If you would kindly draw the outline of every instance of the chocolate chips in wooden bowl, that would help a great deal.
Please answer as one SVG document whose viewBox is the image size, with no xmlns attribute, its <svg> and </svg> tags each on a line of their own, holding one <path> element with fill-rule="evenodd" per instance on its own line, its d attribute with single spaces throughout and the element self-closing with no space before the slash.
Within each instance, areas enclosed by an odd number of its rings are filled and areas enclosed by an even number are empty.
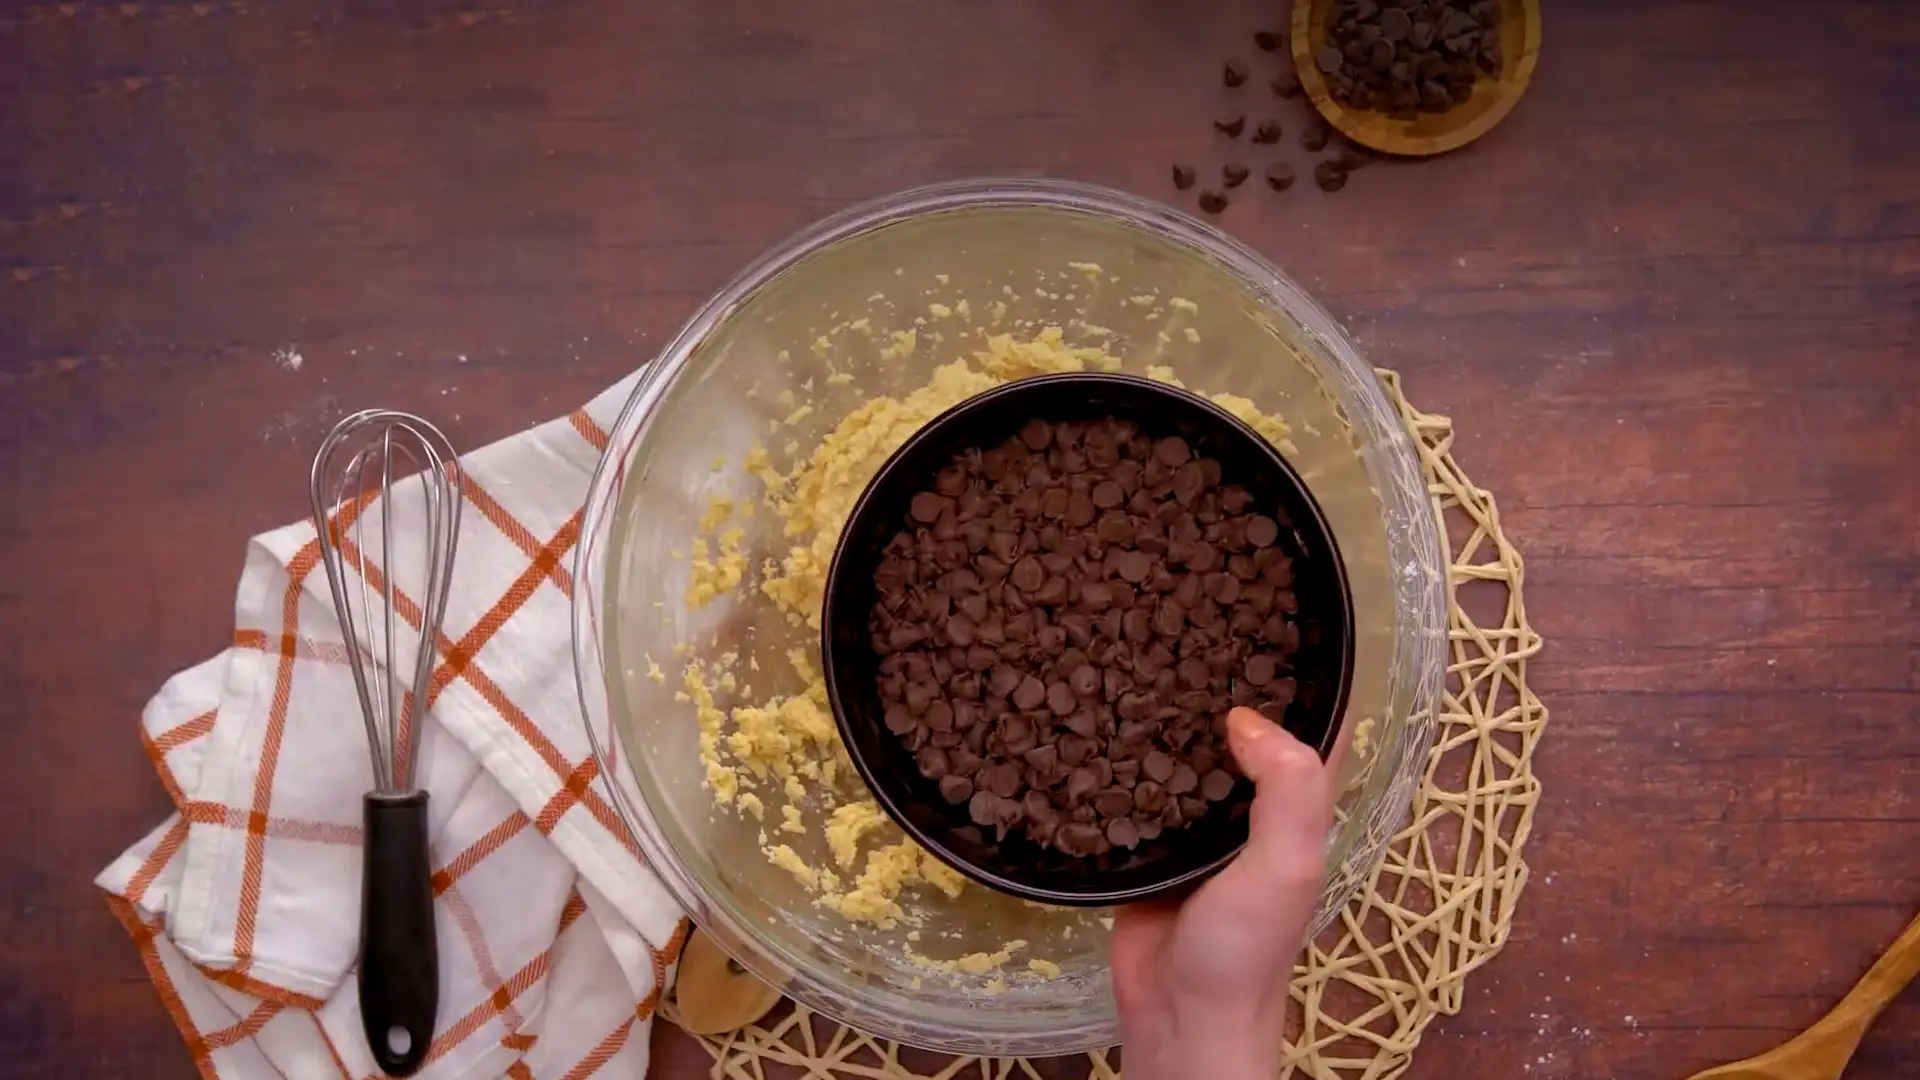
<svg viewBox="0 0 1920 1080">
<path fill-rule="evenodd" d="M 1212 403 L 1171 386 L 1119 375 L 1074 374 L 1021 380 L 972 398 L 918 432 L 880 471 L 853 512 L 830 569 L 822 642 L 830 701 L 851 757 L 881 805 L 924 847 L 978 881 L 1034 900 L 1072 904 L 1122 903 L 1193 883 L 1225 864 L 1244 842 L 1251 785 L 1240 777 L 1225 743 L 1224 713 L 1235 704 L 1257 707 L 1324 753 L 1334 742 L 1351 672 L 1351 606 L 1336 546 L 1306 488 L 1271 445 Z"/>
<path fill-rule="evenodd" d="M 1326 79 L 1332 98 L 1352 107 L 1384 112 L 1400 120 L 1413 120 L 1420 113 L 1443 113 L 1471 98 L 1477 77 L 1497 75 L 1500 69 L 1499 7 L 1496 0 L 1344 0 L 1335 7 L 1323 41 L 1314 49 L 1315 65 Z"/>
<path fill-rule="evenodd" d="M 1406 156 L 1438 154 L 1467 144 L 1497 125 L 1524 93 L 1537 63 L 1540 39 L 1539 0 L 1298 0 L 1294 6 L 1290 42 L 1297 77 L 1316 109 L 1346 137 L 1375 151 Z"/>
</svg>

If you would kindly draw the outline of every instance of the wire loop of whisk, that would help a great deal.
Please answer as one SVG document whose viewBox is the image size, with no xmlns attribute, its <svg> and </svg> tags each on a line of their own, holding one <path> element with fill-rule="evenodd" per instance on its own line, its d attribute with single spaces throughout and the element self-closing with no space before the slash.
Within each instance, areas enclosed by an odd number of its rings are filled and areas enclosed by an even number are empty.
<svg viewBox="0 0 1920 1080">
<path fill-rule="evenodd" d="M 448 600 L 463 499 L 456 453 L 446 436 L 426 420 L 405 412 L 371 409 L 347 416 L 327 434 L 314 458 L 310 476 L 311 509 L 321 554 L 368 737 L 376 791 L 403 792 L 413 789 L 419 734 Z M 419 632 L 410 680 L 403 684 L 396 668 L 401 621 Z M 416 538 L 424 544 L 421 552 L 401 559 L 395 545 L 410 546 Z"/>
</svg>

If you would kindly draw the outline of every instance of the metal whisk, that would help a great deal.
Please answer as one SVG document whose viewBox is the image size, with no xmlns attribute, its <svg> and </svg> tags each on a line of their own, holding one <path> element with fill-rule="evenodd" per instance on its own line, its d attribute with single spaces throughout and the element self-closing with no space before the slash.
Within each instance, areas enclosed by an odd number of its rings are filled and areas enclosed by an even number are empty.
<svg viewBox="0 0 1920 1080">
<path fill-rule="evenodd" d="M 431 1043 L 438 995 L 438 971 L 428 847 L 428 795 L 414 786 L 417 746 L 449 592 L 463 502 L 453 447 L 443 434 L 424 419 L 402 412 L 368 409 L 345 418 L 325 437 L 311 467 L 310 493 L 314 525 L 369 741 L 375 789 L 365 795 L 365 839 L 358 994 L 365 1032 L 375 1060 L 389 1075 L 408 1076 L 420 1067 Z M 418 644 L 403 682 L 400 646 L 403 625 L 418 632 Z"/>
</svg>

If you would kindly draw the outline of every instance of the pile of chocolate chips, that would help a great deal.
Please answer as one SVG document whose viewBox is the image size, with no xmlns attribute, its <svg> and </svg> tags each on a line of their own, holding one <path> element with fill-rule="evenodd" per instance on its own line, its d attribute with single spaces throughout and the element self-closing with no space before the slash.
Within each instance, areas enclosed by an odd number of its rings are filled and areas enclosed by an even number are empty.
<svg viewBox="0 0 1920 1080">
<path fill-rule="evenodd" d="M 1440 113 L 1470 99 L 1477 74 L 1497 75 L 1501 62 L 1497 0 L 1341 0 L 1329 21 L 1326 41 L 1315 49 L 1315 65 L 1325 74 L 1331 96 L 1349 106 L 1386 113 L 1398 119 L 1413 119 L 1419 112 Z"/>
<path fill-rule="evenodd" d="M 950 804 L 967 806 L 972 822 L 1078 857 L 1129 848 L 1196 821 L 1235 790 L 1238 772 L 1225 743 L 1225 715 L 1233 705 L 1251 705 L 1278 721 L 1296 692 L 1290 662 L 1300 643 L 1290 559 L 1276 545 L 1283 525 L 1255 508 L 1247 490 L 1222 483 L 1222 468 L 1176 436 L 1152 438 L 1122 420 L 1055 424 L 1036 419 L 999 448 L 965 451 L 910 501 L 907 525 L 887 545 L 876 573 L 878 597 L 870 622 L 885 721 Z"/>
</svg>

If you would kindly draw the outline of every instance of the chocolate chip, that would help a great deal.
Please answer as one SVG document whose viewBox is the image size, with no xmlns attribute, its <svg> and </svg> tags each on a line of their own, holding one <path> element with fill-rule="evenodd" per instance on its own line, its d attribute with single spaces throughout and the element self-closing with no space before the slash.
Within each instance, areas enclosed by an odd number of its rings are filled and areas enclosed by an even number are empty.
<svg viewBox="0 0 1920 1080">
<path fill-rule="evenodd" d="M 1291 166 L 1283 162 L 1271 166 L 1266 173 L 1266 180 L 1270 187 L 1277 192 L 1286 190 L 1294 184 L 1295 174 Z"/>
<path fill-rule="evenodd" d="M 1332 192 L 1339 191 L 1346 185 L 1348 178 L 1348 171 L 1336 161 L 1323 161 L 1316 165 L 1315 172 L 1316 183 L 1323 191 Z"/>
<path fill-rule="evenodd" d="M 1202 192 L 1199 198 L 1199 206 L 1206 214 L 1217 215 L 1223 212 L 1229 206 L 1229 200 L 1222 194 L 1215 191 L 1210 190 Z"/>
<path fill-rule="evenodd" d="M 1019 791 L 1022 779 L 1018 768 L 1007 762 L 1001 762 L 981 771 L 980 779 L 993 794 L 1005 798 L 1010 797 Z"/>
<path fill-rule="evenodd" d="M 1197 180 L 1197 172 L 1192 166 L 1177 164 L 1172 166 L 1172 178 L 1176 189 L 1184 191 L 1190 189 Z"/>
<path fill-rule="evenodd" d="M 1098 508 L 1088 493 L 1076 490 L 1070 493 L 1066 515 L 1066 525 L 1075 528 L 1084 528 L 1096 518 Z"/>
<path fill-rule="evenodd" d="M 1245 116 L 1238 113 L 1215 120 L 1214 127 L 1222 134 L 1230 138 L 1238 138 L 1244 129 L 1245 121 Z"/>
<path fill-rule="evenodd" d="M 995 819 L 998 799 L 991 791 L 980 789 L 973 792 L 968 803 L 970 819 L 977 825 L 992 825 Z"/>
<path fill-rule="evenodd" d="M 1266 685 L 1271 682 L 1277 672 L 1277 664 L 1272 656 L 1265 654 L 1251 656 L 1246 662 L 1244 672 L 1247 682 L 1257 687 Z"/>
<path fill-rule="evenodd" d="M 1251 140 L 1256 144 L 1269 145 L 1279 142 L 1283 134 L 1282 127 L 1278 120 L 1269 119 L 1261 122 L 1256 128 Z"/>
<path fill-rule="evenodd" d="M 1037 559 L 1027 556 L 1020 559 L 1012 565 L 1009 580 L 1014 586 L 1024 592 L 1036 592 L 1046 579 L 1046 572 Z"/>
<path fill-rule="evenodd" d="M 1099 787 L 1098 776 L 1092 768 L 1084 767 L 1074 768 L 1067 778 L 1066 793 L 1068 800 L 1073 803 L 1078 803 L 1092 795 Z"/>
<path fill-rule="evenodd" d="M 1191 766 L 1184 762 L 1176 765 L 1170 778 L 1166 783 L 1167 791 L 1176 796 L 1187 794 L 1195 790 L 1198 785 L 1198 778 Z"/>
<path fill-rule="evenodd" d="M 1163 810 L 1168 803 L 1168 797 L 1162 781 L 1150 780 L 1142 780 L 1134 788 L 1132 792 L 1136 807 L 1142 812 L 1156 814 Z M 1167 770 L 1171 776 L 1171 767 Z"/>
<path fill-rule="evenodd" d="M 1098 749 L 1098 745 L 1092 738 L 1076 734 L 1062 735 L 1057 743 L 1062 763 L 1069 766 L 1077 766 L 1089 759 Z"/>
<path fill-rule="evenodd" d="M 1224 85 L 1229 88 L 1236 88 L 1242 85 L 1248 80 L 1249 74 L 1248 67 L 1244 62 L 1237 60 L 1229 60 L 1223 65 L 1222 80 Z"/>
<path fill-rule="evenodd" d="M 946 508 L 951 505 L 949 500 L 936 492 L 929 491 L 916 494 L 910 502 L 910 512 L 915 520 L 928 525 L 938 520 Z"/>
<path fill-rule="evenodd" d="M 1246 534 L 1248 542 L 1257 548 L 1267 548 L 1274 544 L 1278 537 L 1278 526 L 1274 520 L 1264 515 L 1255 515 L 1248 519 L 1246 526 Z"/>
<path fill-rule="evenodd" d="M 1302 146 L 1307 150 L 1317 152 L 1323 149 L 1327 144 L 1331 135 L 1330 129 L 1324 120 L 1317 117 L 1310 120 L 1301 137 Z"/>
<path fill-rule="evenodd" d="M 1046 699 L 1046 688 L 1039 678 L 1029 675 L 1023 678 L 1012 694 L 1013 703 L 1018 709 L 1027 710 L 1038 708 Z"/>
<path fill-rule="evenodd" d="M 1129 815 L 1134 811 L 1134 799 L 1129 791 L 1119 788 L 1107 788 L 1096 794 L 1092 801 L 1097 813 L 1106 818 L 1111 818 Z"/>
<path fill-rule="evenodd" d="M 1107 848 L 1108 841 L 1100 828 L 1091 824 L 1075 823 L 1061 827 L 1055 839 L 1055 845 L 1065 854 L 1072 856 L 1083 856 L 1099 854 Z"/>
<path fill-rule="evenodd" d="M 1028 449 L 1037 453 L 1046 450 L 1052 441 L 1053 435 L 1052 425 L 1041 419 L 1030 419 L 1017 436 Z"/>
<path fill-rule="evenodd" d="M 1153 560 L 1147 555 L 1138 551 L 1126 551 L 1119 554 L 1115 560 L 1117 573 L 1125 581 L 1135 583 L 1143 582 L 1148 576 L 1153 566 Z"/>
<path fill-rule="evenodd" d="M 1249 177 L 1249 170 L 1244 164 L 1230 163 L 1222 166 L 1222 183 L 1225 188 L 1230 189 L 1237 188 Z"/>
<path fill-rule="evenodd" d="M 936 732 L 948 731 L 952 729 L 954 716 L 951 706 L 943 700 L 935 700 L 929 704 L 923 719 L 929 730 Z"/>
<path fill-rule="evenodd" d="M 1214 769 L 1206 774 L 1201 781 L 1200 788 L 1203 795 L 1209 802 L 1219 802 L 1225 800 L 1232 791 L 1235 783 L 1234 778 L 1224 770 Z"/>
<path fill-rule="evenodd" d="M 1056 714 L 1063 717 L 1075 711 L 1078 704 L 1074 693 L 1069 684 L 1063 681 L 1055 681 L 1048 685 L 1046 691 L 1046 705 Z"/>
</svg>

